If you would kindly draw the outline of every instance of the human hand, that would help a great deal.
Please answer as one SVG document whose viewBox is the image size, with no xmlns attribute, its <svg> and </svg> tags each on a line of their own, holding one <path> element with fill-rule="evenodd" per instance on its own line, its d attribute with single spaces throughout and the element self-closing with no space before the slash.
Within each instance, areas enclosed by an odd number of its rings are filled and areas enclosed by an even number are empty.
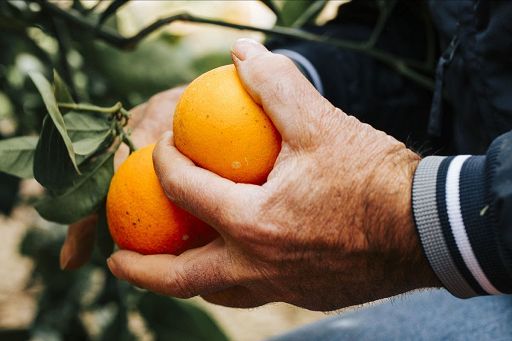
<svg viewBox="0 0 512 341">
<path fill-rule="evenodd" d="M 174 109 L 184 89 L 184 85 L 154 95 L 149 101 L 138 106 L 130 111 L 131 116 L 127 126 L 132 129 L 131 139 L 136 147 L 141 147 L 156 142 L 163 132 L 172 127 L 172 121 Z M 96 235 L 97 215 L 93 214 L 69 226 L 66 238 L 60 252 L 60 265 L 61 269 L 71 270 L 80 267 L 89 260 L 93 250 Z M 129 150 L 127 146 L 122 144 L 116 153 L 114 163 L 116 169 L 126 158 L 129 154 Z"/>
<path fill-rule="evenodd" d="M 255 307 L 269 302 L 282 301 L 313 310 L 331 310 L 375 300 L 419 288 L 440 285 L 422 253 L 414 227 L 411 209 L 411 190 L 413 174 L 420 158 L 396 140 L 334 107 L 318 93 L 286 57 L 270 53 L 263 46 L 249 40 L 241 40 L 234 46 L 232 57 L 243 85 L 257 103 L 261 104 L 282 135 L 282 149 L 267 182 L 261 186 L 234 183 L 196 166 L 175 148 L 171 133 L 164 134 L 154 151 L 155 168 L 164 189 L 171 200 L 213 226 L 221 234 L 218 239 L 203 247 L 187 251 L 179 256 L 165 255 L 143 256 L 134 252 L 123 250 L 114 253 L 107 262 L 114 275 L 141 287 L 164 294 L 184 298 L 200 295 L 210 302 L 233 307 Z"/>
</svg>

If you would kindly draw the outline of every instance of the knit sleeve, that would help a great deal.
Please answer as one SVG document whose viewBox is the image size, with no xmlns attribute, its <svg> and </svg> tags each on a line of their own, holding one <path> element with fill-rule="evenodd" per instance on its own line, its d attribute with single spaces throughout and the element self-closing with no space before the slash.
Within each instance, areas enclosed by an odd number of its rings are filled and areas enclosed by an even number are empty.
<svg viewBox="0 0 512 341">
<path fill-rule="evenodd" d="M 452 157 L 429 156 L 423 159 L 416 170 L 413 185 L 413 214 L 424 252 L 432 268 L 445 287 L 454 295 L 463 298 L 481 295 L 508 294 L 512 293 L 512 175 L 512 131 L 496 139 L 490 147 L 486 155 L 479 156 L 463 155 Z"/>
</svg>

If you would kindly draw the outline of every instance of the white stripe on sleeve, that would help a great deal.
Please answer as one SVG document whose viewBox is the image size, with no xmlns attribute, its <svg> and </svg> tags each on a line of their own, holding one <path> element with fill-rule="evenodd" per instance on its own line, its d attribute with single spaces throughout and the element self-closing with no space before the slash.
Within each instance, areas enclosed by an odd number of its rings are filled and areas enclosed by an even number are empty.
<svg viewBox="0 0 512 341">
<path fill-rule="evenodd" d="M 446 182 L 446 201 L 448 217 L 451 229 L 458 249 L 463 259 L 465 264 L 473 276 L 482 288 L 488 293 L 493 295 L 502 294 L 491 283 L 483 271 L 474 253 L 467 235 L 463 220 L 460 203 L 459 188 L 459 179 L 463 163 L 471 156 L 467 155 L 459 155 L 453 159 L 449 165 Z"/>
</svg>

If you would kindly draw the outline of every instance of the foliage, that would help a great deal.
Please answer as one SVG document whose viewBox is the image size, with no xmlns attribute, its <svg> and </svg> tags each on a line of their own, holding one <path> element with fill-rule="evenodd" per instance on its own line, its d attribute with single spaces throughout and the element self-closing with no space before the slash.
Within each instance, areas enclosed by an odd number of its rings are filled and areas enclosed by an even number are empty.
<svg viewBox="0 0 512 341">
<path fill-rule="evenodd" d="M 44 288 L 39 298 L 39 309 L 31 327 L 33 337 L 45 340 L 135 340 L 139 331 L 127 327 L 129 316 L 141 316 L 146 329 L 153 335 L 155 340 L 226 340 L 217 325 L 201 310 L 195 306 L 180 300 L 162 297 L 155 294 L 138 290 L 124 282 L 117 281 L 107 269 L 102 255 L 95 254 L 92 262 L 78 270 L 71 272 L 54 271 L 59 257 L 58 250 L 63 241 L 65 229 L 61 226 L 52 226 L 47 229 L 33 229 L 28 232 L 21 246 L 21 253 L 34 259 L 33 283 L 42 282 Z"/>
</svg>

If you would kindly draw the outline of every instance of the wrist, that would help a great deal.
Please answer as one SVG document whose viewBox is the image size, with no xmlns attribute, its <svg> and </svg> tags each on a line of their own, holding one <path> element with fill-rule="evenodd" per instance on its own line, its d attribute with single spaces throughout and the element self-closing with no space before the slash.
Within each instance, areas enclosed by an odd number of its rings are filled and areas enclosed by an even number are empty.
<svg viewBox="0 0 512 341">
<path fill-rule="evenodd" d="M 403 249 L 403 259 L 402 264 L 404 271 L 404 278 L 409 290 L 430 287 L 442 287 L 441 283 L 429 264 L 428 260 L 423 251 L 418 233 L 414 222 L 412 204 L 412 188 L 414 175 L 421 159 L 420 156 L 407 149 L 409 156 L 405 159 L 404 174 L 401 186 L 403 195 L 398 198 L 398 203 L 396 209 L 399 215 L 398 221 L 402 222 L 396 226 L 403 237 L 401 246 Z"/>
<path fill-rule="evenodd" d="M 414 173 L 420 161 L 420 156 L 401 145 L 388 152 L 379 167 L 378 174 L 371 177 L 373 184 L 367 187 L 373 192 L 369 196 L 367 208 L 374 208 L 372 212 L 366 212 L 366 216 L 371 219 L 368 226 L 379 231 L 380 240 L 376 243 L 379 250 L 383 251 L 388 260 L 390 276 L 395 276 L 397 285 L 403 292 L 426 287 L 440 287 L 441 284 L 429 265 L 428 261 L 423 253 L 418 235 L 416 231 L 412 210 L 412 188 Z"/>
</svg>

